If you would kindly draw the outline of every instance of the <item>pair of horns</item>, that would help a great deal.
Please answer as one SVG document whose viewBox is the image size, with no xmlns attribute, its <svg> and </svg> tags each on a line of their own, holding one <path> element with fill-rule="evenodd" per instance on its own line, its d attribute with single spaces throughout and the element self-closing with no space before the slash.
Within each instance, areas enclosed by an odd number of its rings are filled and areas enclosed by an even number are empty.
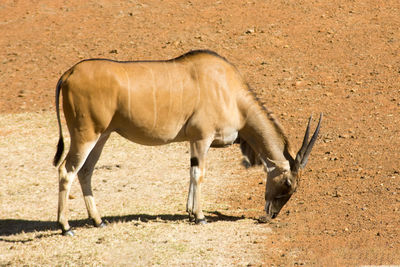
<svg viewBox="0 0 400 267">
<path fill-rule="evenodd" d="M 310 125 L 312 119 L 312 115 L 310 116 L 307 127 L 306 131 L 301 148 L 300 149 L 296 156 L 295 163 L 295 168 L 296 170 L 303 169 L 306 165 L 310 154 L 314 144 L 318 136 L 323 115 L 321 112 L 318 124 L 315 131 L 312 136 L 310 140 L 311 141 L 308 141 L 309 137 Z"/>
</svg>

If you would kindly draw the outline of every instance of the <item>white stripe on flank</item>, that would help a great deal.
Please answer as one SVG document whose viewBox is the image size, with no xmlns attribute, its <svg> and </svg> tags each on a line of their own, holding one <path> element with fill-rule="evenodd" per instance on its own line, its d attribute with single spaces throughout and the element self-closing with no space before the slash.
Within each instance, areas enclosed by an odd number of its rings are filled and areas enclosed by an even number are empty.
<svg viewBox="0 0 400 267">
<path fill-rule="evenodd" d="M 152 128 L 151 131 L 154 130 L 157 124 L 157 105 L 156 90 L 156 86 L 154 73 L 152 69 L 153 68 L 149 68 L 151 76 L 152 88 L 153 105 L 153 109 L 154 117 Z"/>
<path fill-rule="evenodd" d="M 184 114 L 184 91 L 183 84 L 184 80 L 183 79 L 179 79 L 180 87 L 180 103 L 179 116 L 180 114 L 179 118 L 180 120 L 184 118 L 183 116 Z"/>
<path fill-rule="evenodd" d="M 195 108 L 197 108 L 200 102 L 200 92 L 199 77 L 197 70 L 197 68 L 195 67 L 193 67 L 195 72 L 196 78 L 196 86 L 198 93 L 197 98 L 197 102 Z"/>
<path fill-rule="evenodd" d="M 130 78 L 128 74 L 128 72 L 124 66 L 121 67 L 124 69 L 127 81 L 128 98 L 128 115 L 130 120 L 132 119 L 131 116 L 131 110 L 132 112 L 131 106 L 132 102 L 131 101 L 131 93 L 132 95 L 131 87 L 131 83 Z"/>
<path fill-rule="evenodd" d="M 173 105 L 172 93 L 173 83 L 171 75 L 171 68 L 169 68 L 167 67 L 168 76 L 169 80 L 169 86 L 168 90 L 169 92 L 169 102 L 168 111 L 167 115 L 166 124 L 170 124 L 169 117 L 170 119 L 171 109 Z M 173 61 L 173 65 L 172 68 L 175 68 L 175 61 Z M 169 63 L 165 63 L 163 64 L 167 64 Z"/>
</svg>

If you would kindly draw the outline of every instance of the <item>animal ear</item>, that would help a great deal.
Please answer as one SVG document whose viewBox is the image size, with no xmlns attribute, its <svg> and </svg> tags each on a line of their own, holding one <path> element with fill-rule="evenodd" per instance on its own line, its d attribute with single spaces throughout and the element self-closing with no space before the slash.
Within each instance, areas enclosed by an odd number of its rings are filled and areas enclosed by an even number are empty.
<svg viewBox="0 0 400 267">
<path fill-rule="evenodd" d="M 277 168 L 281 173 L 288 172 L 290 171 L 290 166 L 289 161 L 282 161 L 272 160 L 268 158 L 267 158 L 266 162 L 263 161 L 264 166 L 268 172 L 270 172 Z"/>
</svg>

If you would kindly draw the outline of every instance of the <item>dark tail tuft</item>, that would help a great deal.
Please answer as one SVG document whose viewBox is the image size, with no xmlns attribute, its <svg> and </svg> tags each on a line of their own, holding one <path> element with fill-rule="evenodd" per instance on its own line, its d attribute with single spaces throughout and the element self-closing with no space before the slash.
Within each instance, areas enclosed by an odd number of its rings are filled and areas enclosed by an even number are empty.
<svg viewBox="0 0 400 267">
<path fill-rule="evenodd" d="M 61 136 L 58 142 L 57 149 L 57 151 L 54 157 L 53 161 L 53 165 L 56 166 L 59 164 L 60 160 L 64 150 L 64 142 L 62 137 Z"/>
</svg>

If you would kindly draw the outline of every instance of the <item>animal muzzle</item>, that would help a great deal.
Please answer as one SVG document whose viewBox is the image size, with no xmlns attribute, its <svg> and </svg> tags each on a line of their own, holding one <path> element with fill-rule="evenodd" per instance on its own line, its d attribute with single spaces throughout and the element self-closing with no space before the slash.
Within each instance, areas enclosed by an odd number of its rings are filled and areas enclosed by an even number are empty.
<svg viewBox="0 0 400 267">
<path fill-rule="evenodd" d="M 273 206 L 271 201 L 266 201 L 265 208 L 265 209 L 267 216 L 268 217 L 272 219 L 276 218 L 279 212 L 275 211 L 274 212 Z"/>
</svg>

